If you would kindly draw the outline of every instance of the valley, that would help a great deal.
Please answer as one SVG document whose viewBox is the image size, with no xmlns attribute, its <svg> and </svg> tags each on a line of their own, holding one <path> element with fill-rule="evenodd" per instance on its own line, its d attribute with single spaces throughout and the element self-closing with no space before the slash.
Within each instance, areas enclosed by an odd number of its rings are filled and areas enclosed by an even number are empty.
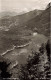
<svg viewBox="0 0 51 80">
<path fill-rule="evenodd" d="M 48 40 L 49 40 L 50 34 L 50 24 L 51 22 L 49 18 L 50 18 L 50 15 L 48 14 L 51 14 L 50 9 L 51 11 L 51 6 L 48 7 L 44 10 L 40 10 L 36 9 L 32 11 L 25 13 L 21 14 L 20 12 L 18 16 L 17 14 L 13 12 L 14 13 L 7 13 L 9 12 L 1 14 L 3 15 L 0 19 L 0 55 L 1 59 L 0 57 L 1 62 L 5 61 L 5 59 L 8 64 L 10 62 L 11 63 L 8 68 L 8 72 L 9 70 L 11 74 L 12 72 L 12 74 L 11 78 L 16 77 L 17 79 L 17 75 L 19 72 L 21 64 L 22 65 L 26 65 L 27 63 L 27 61 L 28 57 L 33 55 L 35 56 L 35 52 L 37 56 L 39 53 L 40 57 L 39 56 L 40 60 L 40 65 L 41 63 L 40 67 L 38 64 L 38 68 L 43 72 L 44 68 L 44 63 L 45 65 L 48 61 L 48 58 L 46 49 L 45 49 L 43 54 L 42 52 L 44 51 L 39 50 L 41 47 L 42 46 L 42 49 L 44 49 L 44 45 L 46 45 Z M 32 54 L 33 52 L 34 54 Z M 42 45 L 43 44 L 43 47 Z"/>
</svg>

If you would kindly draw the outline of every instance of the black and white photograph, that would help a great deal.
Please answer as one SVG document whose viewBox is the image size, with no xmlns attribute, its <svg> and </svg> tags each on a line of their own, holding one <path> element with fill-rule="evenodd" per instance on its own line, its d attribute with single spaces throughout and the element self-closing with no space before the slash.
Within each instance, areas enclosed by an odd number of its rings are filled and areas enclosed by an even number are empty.
<svg viewBox="0 0 51 80">
<path fill-rule="evenodd" d="M 50 80 L 51 74 L 51 69 L 50 65 L 51 57 L 50 52 L 51 52 L 50 48 L 51 50 L 51 32 L 50 34 L 51 30 L 51 0 L 0 0 L 0 80 Z"/>
</svg>

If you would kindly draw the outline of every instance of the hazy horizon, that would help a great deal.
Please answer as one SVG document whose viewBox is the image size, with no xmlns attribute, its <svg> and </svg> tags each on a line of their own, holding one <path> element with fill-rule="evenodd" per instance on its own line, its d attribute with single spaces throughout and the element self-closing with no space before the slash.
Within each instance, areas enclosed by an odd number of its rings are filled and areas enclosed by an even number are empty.
<svg viewBox="0 0 51 80">
<path fill-rule="evenodd" d="M 0 0 L 0 12 L 7 11 L 22 12 L 23 11 L 27 12 L 35 9 L 40 9 L 41 10 L 45 9 L 49 2 L 51 2 L 51 0 Z"/>
</svg>

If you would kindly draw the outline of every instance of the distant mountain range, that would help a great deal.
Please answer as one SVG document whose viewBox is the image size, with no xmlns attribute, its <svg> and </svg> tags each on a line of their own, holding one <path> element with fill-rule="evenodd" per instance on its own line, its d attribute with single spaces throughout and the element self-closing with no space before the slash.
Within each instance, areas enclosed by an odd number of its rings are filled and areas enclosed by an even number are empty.
<svg viewBox="0 0 51 80">
<path fill-rule="evenodd" d="M 2 12 L 0 12 L 0 18 L 10 18 L 8 17 L 16 16 L 18 14 L 16 12 L 4 11 Z"/>
<path fill-rule="evenodd" d="M 9 11 L 4 11 L 0 12 L 0 18 L 4 19 L 5 18 L 9 18 L 14 16 L 21 15 L 27 13 L 26 11 L 19 12 Z"/>
<path fill-rule="evenodd" d="M 11 24 L 17 25 L 15 26 L 20 25 L 24 23 L 38 15 L 43 11 L 41 10 L 33 10 L 35 11 L 31 11 L 27 13 L 22 12 L 24 13 L 18 13 L 20 14 L 16 16 L 12 16 L 17 14 L 16 13 L 12 13 L 6 12 L 8 13 L 2 13 L 6 15 L 4 16 L 0 19 L 0 26 L 7 26 L 7 27 L 11 25 L 14 26 Z"/>
</svg>

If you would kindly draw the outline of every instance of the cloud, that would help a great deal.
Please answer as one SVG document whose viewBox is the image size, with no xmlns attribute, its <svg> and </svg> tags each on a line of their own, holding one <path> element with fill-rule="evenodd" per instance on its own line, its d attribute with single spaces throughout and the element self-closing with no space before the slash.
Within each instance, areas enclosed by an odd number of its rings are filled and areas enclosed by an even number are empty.
<svg viewBox="0 0 51 80">
<path fill-rule="evenodd" d="M 26 8 L 24 8 L 23 11 L 27 12 L 30 11 Z"/>
<path fill-rule="evenodd" d="M 2 10 L 7 11 L 8 10 L 13 11 L 11 10 L 15 11 L 19 11 L 20 12 L 22 10 L 28 11 L 30 9 L 34 9 L 32 8 L 37 9 L 35 8 L 40 9 L 44 9 L 47 5 L 50 1 L 51 3 L 51 0 L 0 0 L 0 11 L 4 11 Z"/>
</svg>

